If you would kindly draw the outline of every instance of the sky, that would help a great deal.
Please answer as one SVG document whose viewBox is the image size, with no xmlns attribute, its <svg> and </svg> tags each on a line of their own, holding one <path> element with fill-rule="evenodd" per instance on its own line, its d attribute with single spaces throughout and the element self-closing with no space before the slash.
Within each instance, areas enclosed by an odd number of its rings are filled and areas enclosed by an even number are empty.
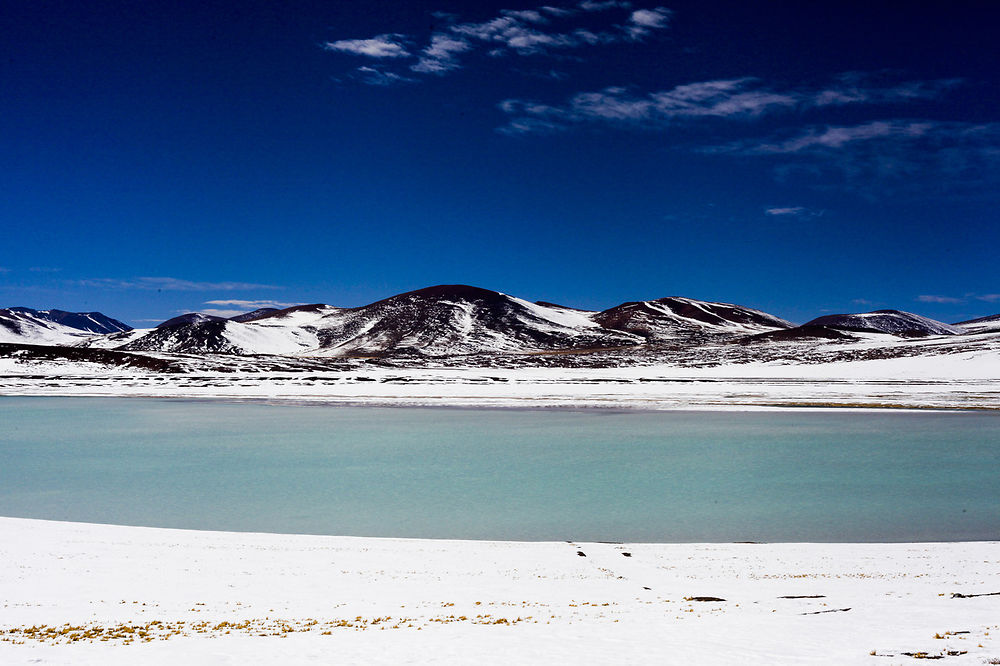
<svg viewBox="0 0 1000 666">
<path fill-rule="evenodd" d="M 442 2 L 67 2 L 3 0 L 0 11 L 0 197 L 0 305 L 100 312 L 143 327 L 186 311 L 227 314 L 315 301 L 349 308 L 431 284 L 469 284 L 589 310 L 673 295 L 752 306 L 799 323 L 824 314 L 896 308 L 951 322 L 1000 313 L 1000 157 L 999 4 L 988 2 L 908 3 L 847 2 L 765 3 L 694 1 Z"/>
</svg>

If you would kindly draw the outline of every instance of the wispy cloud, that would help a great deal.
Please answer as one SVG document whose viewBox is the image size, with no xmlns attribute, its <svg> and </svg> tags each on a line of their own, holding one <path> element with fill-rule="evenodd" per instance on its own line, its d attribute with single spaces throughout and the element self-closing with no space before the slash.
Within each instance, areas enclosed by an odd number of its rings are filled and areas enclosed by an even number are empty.
<svg viewBox="0 0 1000 666">
<path fill-rule="evenodd" d="M 303 304 L 295 302 L 283 302 L 271 300 L 249 300 L 228 299 L 224 300 L 211 300 L 203 302 L 207 305 L 227 306 L 232 306 L 244 308 L 251 310 L 263 308 L 278 308 L 280 309 Z"/>
<path fill-rule="evenodd" d="M 388 33 L 365 39 L 346 39 L 327 42 L 322 46 L 327 50 L 375 59 L 383 62 L 416 59 L 404 66 L 414 74 L 443 75 L 463 67 L 462 57 L 478 50 L 492 56 L 538 56 L 554 52 L 608 44 L 642 41 L 654 33 L 668 28 L 672 12 L 664 7 L 633 9 L 631 3 L 618 1 L 598 2 L 585 0 L 574 5 L 564 7 L 544 6 L 522 10 L 503 10 L 497 15 L 482 21 L 461 21 L 456 14 L 438 12 L 432 13 L 442 24 L 423 42 L 414 36 Z M 357 78 L 368 84 L 381 85 L 411 80 L 400 72 L 381 68 L 376 77 L 370 68 L 365 72 L 357 70 Z"/>
<path fill-rule="evenodd" d="M 862 298 L 856 298 L 851 301 L 851 305 L 866 306 L 873 306 L 877 304 L 869 299 Z"/>
<path fill-rule="evenodd" d="M 748 120 L 775 113 L 844 105 L 902 102 L 939 95 L 942 91 L 957 84 L 957 80 L 921 81 L 879 86 L 857 73 L 837 77 L 830 86 L 810 89 L 802 88 L 776 89 L 753 77 L 713 80 L 680 85 L 668 90 L 639 94 L 623 87 L 610 87 L 597 91 L 576 93 L 563 103 L 554 105 L 530 100 L 509 99 L 500 103 L 499 108 L 512 119 L 500 131 L 513 134 L 569 129 L 583 125 L 603 124 L 624 125 L 643 128 L 664 128 L 674 122 L 710 118 Z M 825 139 L 833 142 L 837 138 L 832 136 Z"/>
<path fill-rule="evenodd" d="M 919 302 L 927 303 L 946 304 L 953 304 L 966 303 L 970 301 L 980 301 L 993 303 L 1000 302 L 1000 294 L 991 294 L 969 293 L 960 297 L 941 295 L 919 295 L 915 300 Z"/>
<path fill-rule="evenodd" d="M 0 267 L 0 274 L 3 274 L 11 272 L 11 269 L 4 267 Z"/>
<path fill-rule="evenodd" d="M 37 266 L 28 268 L 29 272 L 38 273 L 53 273 L 60 272 L 62 269 L 58 267 L 52 267 Z"/>
<path fill-rule="evenodd" d="M 787 217 L 806 218 L 821 217 L 826 211 L 807 208 L 802 206 L 787 206 L 785 207 L 771 207 L 764 210 L 765 215 L 776 217 Z"/>
<path fill-rule="evenodd" d="M 672 15 L 672 11 L 663 7 L 657 7 L 653 9 L 638 9 L 631 14 L 625 28 L 626 32 L 634 39 L 640 39 L 645 37 L 652 31 L 666 28 Z"/>
<path fill-rule="evenodd" d="M 442 74 L 458 68 L 461 66 L 457 56 L 472 49 L 472 45 L 467 41 L 447 34 L 437 33 L 432 36 L 430 44 L 421 51 L 419 61 L 410 67 L 413 72 L 426 73 Z"/>
<path fill-rule="evenodd" d="M 246 310 L 232 309 L 222 309 L 208 308 L 199 310 L 198 312 L 205 315 L 214 316 L 224 318 L 230 318 L 247 312 Z M 186 314 L 187 311 L 177 309 L 176 314 Z"/>
<path fill-rule="evenodd" d="M 107 278 L 93 278 L 71 281 L 73 285 L 104 289 L 127 289 L 177 291 L 233 291 L 263 289 L 280 289 L 280 286 L 254 283 L 236 282 L 199 282 L 170 277 L 139 277 L 127 279 Z"/>
<path fill-rule="evenodd" d="M 916 138 L 926 136 L 929 132 L 934 131 L 939 124 L 923 121 L 890 121 L 875 121 L 853 126 L 830 126 L 807 129 L 789 138 L 761 142 L 756 140 L 740 142 L 719 149 L 723 152 L 741 152 L 749 154 L 787 154 L 820 149 L 840 149 L 852 143 L 888 138 Z"/>
<path fill-rule="evenodd" d="M 405 36 L 393 34 L 384 34 L 366 39 L 351 39 L 327 42 L 323 46 L 325 50 L 342 52 L 354 55 L 380 59 L 387 58 L 405 58 L 411 55 L 407 48 L 399 41 Z"/>
<path fill-rule="evenodd" d="M 416 81 L 416 79 L 397 74 L 379 67 L 361 66 L 356 69 L 353 76 L 357 79 L 369 85 L 384 86 Z"/>
<path fill-rule="evenodd" d="M 910 120 L 894 119 L 873 121 L 849 126 L 817 126 L 791 129 L 764 139 L 745 140 L 702 149 L 706 153 L 769 157 L 780 160 L 774 171 L 784 181 L 798 180 L 823 188 L 838 187 L 853 190 L 871 199 L 908 192 L 920 196 L 996 193 L 1000 178 L 1000 123 L 978 124 L 929 120 Z"/>
<path fill-rule="evenodd" d="M 961 298 L 938 295 L 919 295 L 916 300 L 923 303 L 950 304 L 967 302 L 965 298 Z"/>
</svg>

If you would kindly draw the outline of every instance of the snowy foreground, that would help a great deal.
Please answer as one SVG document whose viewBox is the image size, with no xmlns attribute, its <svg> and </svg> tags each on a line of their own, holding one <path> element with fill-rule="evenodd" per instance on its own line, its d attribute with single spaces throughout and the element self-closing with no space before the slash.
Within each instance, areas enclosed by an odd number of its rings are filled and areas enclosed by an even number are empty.
<svg viewBox="0 0 1000 666">
<path fill-rule="evenodd" d="M 490 407 L 594 407 L 654 409 L 806 407 L 883 407 L 1000 409 L 1000 350 L 989 349 L 935 355 L 817 363 L 755 362 L 688 367 L 664 364 L 627 367 L 589 368 L 462 368 L 446 367 L 384 368 L 359 365 L 338 370 L 279 371 L 253 366 L 259 359 L 216 356 L 183 373 L 161 373 L 132 368 L 73 362 L 22 361 L 15 358 L 0 358 L 0 396 L 107 396 L 239 399 L 331 404 Z"/>
<path fill-rule="evenodd" d="M 983 664 L 1000 655 L 1000 542 L 905 544 L 635 544 L 411 540 L 188 531 L 0 518 L 0 664 L 498 663 L 877 664 L 910 663 L 914 658 L 943 656 L 948 663 Z"/>
</svg>

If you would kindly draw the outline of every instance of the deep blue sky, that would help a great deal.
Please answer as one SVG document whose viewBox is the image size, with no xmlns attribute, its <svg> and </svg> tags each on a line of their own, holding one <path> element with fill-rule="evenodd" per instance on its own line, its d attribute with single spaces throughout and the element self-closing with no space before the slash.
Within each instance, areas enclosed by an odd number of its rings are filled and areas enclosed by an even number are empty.
<svg viewBox="0 0 1000 666">
<path fill-rule="evenodd" d="M 862 3 L 580 2 L 543 5 L 529 2 L 59 2 L 7 0 L 0 3 L 0 223 L 0 306 L 99 310 L 138 326 L 186 311 L 247 310 L 258 301 L 355 306 L 432 283 L 469 283 L 525 297 L 598 310 L 624 301 L 678 295 L 750 305 L 799 322 L 821 314 L 893 307 L 952 321 L 1000 312 L 999 270 L 1000 134 L 996 3 Z"/>
</svg>

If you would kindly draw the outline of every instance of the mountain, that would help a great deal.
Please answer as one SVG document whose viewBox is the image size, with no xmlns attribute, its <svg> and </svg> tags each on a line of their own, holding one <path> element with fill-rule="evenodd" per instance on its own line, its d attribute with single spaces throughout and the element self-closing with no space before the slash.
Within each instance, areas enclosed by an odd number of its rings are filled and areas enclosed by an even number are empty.
<svg viewBox="0 0 1000 666">
<path fill-rule="evenodd" d="M 622 331 L 608 329 L 592 319 L 594 313 L 551 305 L 541 305 L 490 290 L 462 285 L 442 285 L 400 294 L 359 308 L 338 308 L 318 304 L 291 307 L 244 321 L 226 320 L 193 314 L 175 318 L 115 348 L 128 351 L 208 352 L 246 354 L 307 354 L 327 356 L 364 356 L 405 355 L 440 356 L 489 352 L 530 353 L 634 346 L 643 342 L 641 337 Z"/>
<path fill-rule="evenodd" d="M 499 292 L 465 285 L 441 285 L 400 294 L 365 306 L 347 309 L 317 304 L 251 313 L 227 320 L 195 313 L 176 317 L 145 333 L 134 332 L 115 349 L 200 353 L 269 354 L 353 357 L 414 356 L 438 357 L 484 353 L 546 353 L 635 347 L 646 343 L 695 337 L 744 335 L 791 328 L 791 324 L 760 311 L 724 303 L 711 303 L 676 297 L 624 304 L 598 313 L 541 302 L 534 303 Z"/>
<path fill-rule="evenodd" d="M 749 334 L 791 328 L 791 323 L 760 311 L 731 304 L 700 301 L 677 297 L 669 297 L 650 301 L 629 302 L 595 314 L 592 319 L 608 329 L 618 330 L 641 336 L 649 341 L 666 340 L 698 334 Z"/>
<path fill-rule="evenodd" d="M 971 320 L 960 322 L 953 325 L 959 327 L 969 332 L 978 333 L 1000 331 L 1000 314 L 996 314 Z"/>
<path fill-rule="evenodd" d="M 766 342 L 783 342 L 829 340 L 841 340 L 850 341 L 856 339 L 850 334 L 837 329 L 824 326 L 804 325 L 791 328 L 781 329 L 755 334 L 739 340 L 740 344 L 750 344 Z"/>
<path fill-rule="evenodd" d="M 637 345 L 643 341 L 640 337 L 624 332 L 606 329 L 592 319 L 592 313 L 550 305 L 541 305 L 498 292 L 464 285 L 440 285 L 401 294 L 363 307 L 343 310 L 329 314 L 315 323 L 321 349 L 340 355 L 363 356 L 390 353 L 435 356 L 489 352 L 510 352 L 517 353 L 606 348 Z"/>
<path fill-rule="evenodd" d="M 35 319 L 46 321 L 89 333 L 104 334 L 131 330 L 131 327 L 119 321 L 98 312 L 70 312 L 56 309 L 44 310 L 39 310 L 23 307 L 9 308 L 6 312 L 29 316 Z M 0 309 L 0 313 L 6 311 Z"/>
<path fill-rule="evenodd" d="M 884 333 L 902 337 L 918 337 L 932 335 L 951 335 L 965 333 L 963 328 L 910 313 L 896 310 L 879 310 L 874 312 L 855 314 L 841 314 L 821 316 L 808 322 L 802 326 L 823 327 L 839 330 L 857 332 Z"/>
<path fill-rule="evenodd" d="M 10 342 L 30 344 L 74 344 L 96 335 L 124 332 L 132 329 L 125 324 L 97 312 L 74 313 L 55 309 L 49 310 L 39 310 L 23 307 L 0 309 L 0 342 Z"/>
<path fill-rule="evenodd" d="M 317 343 L 316 336 L 308 330 L 292 326 L 280 327 L 262 326 L 203 315 L 188 322 L 179 322 L 166 326 L 167 321 L 153 329 L 133 331 L 131 336 L 109 336 L 105 341 L 95 341 L 94 346 L 108 347 L 122 351 L 152 351 L 182 353 L 215 353 L 249 355 L 256 354 L 297 355 L 316 349 Z"/>
<path fill-rule="evenodd" d="M 122 351 L 150 351 L 204 353 L 245 353 L 245 351 L 233 344 L 226 334 L 227 320 L 215 317 L 183 315 L 162 323 L 152 330 L 134 332 L 143 334 L 138 337 L 134 337 L 128 342 L 113 348 Z"/>
<path fill-rule="evenodd" d="M 462 285 L 441 285 L 397 295 L 353 309 L 320 304 L 300 305 L 283 309 L 265 308 L 228 318 L 192 312 L 164 321 L 154 328 L 134 329 L 100 314 L 14 308 L 0 311 L 0 358 L 87 362 L 181 372 L 202 369 L 304 370 L 357 367 L 368 364 L 396 367 L 550 367 L 605 368 L 664 363 L 689 367 L 754 362 L 805 363 L 882 359 L 914 355 L 938 355 L 1000 349 L 1000 314 L 951 325 L 897 310 L 823 316 L 799 327 L 761 311 L 736 305 L 673 297 L 625 303 L 599 312 L 576 309 L 542 301 L 532 302 L 491 290 Z"/>
</svg>

